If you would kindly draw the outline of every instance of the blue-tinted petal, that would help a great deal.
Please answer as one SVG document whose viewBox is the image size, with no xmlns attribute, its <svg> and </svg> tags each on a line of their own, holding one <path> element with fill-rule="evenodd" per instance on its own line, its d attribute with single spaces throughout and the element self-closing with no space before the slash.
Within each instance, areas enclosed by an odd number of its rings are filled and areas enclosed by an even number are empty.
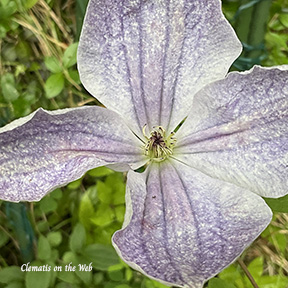
<svg viewBox="0 0 288 288">
<path fill-rule="evenodd" d="M 189 116 L 177 134 L 177 148 L 174 149 L 175 157 L 211 176 L 230 182 L 266 197 L 280 197 L 288 193 L 288 72 L 288 66 L 274 68 L 263 68 L 257 67 L 244 73 L 232 73 L 225 79 L 212 84 L 201 90 L 194 99 L 193 107 Z"/>
<path fill-rule="evenodd" d="M 139 167 L 143 162 L 141 143 L 133 134 L 119 116 L 114 112 L 96 106 L 71 109 L 67 109 L 50 112 L 41 109 L 31 115 L 15 121 L 0 129 L 0 198 L 6 200 L 17 202 L 26 200 L 31 201 L 39 200 L 49 191 L 79 178 L 88 170 L 98 166 L 116 163 Z"/>
<path fill-rule="evenodd" d="M 162 125 L 168 130 L 173 129 L 186 116 L 191 105 L 194 94 L 208 83 L 221 78 L 225 76 L 230 66 L 241 51 L 241 45 L 231 27 L 225 19 L 221 11 L 221 1 L 201 0 L 159 0 L 146 1 L 138 0 L 134 1 L 90 0 L 83 28 L 78 51 L 78 66 L 82 82 L 88 91 L 98 99 L 107 107 L 125 116 L 130 125 L 140 132 L 146 123 L 149 131 L 154 126 Z"/>
<path fill-rule="evenodd" d="M 177 161 L 172 161 L 152 164 L 145 173 L 141 174 L 130 171 L 128 175 L 127 186 L 127 210 L 123 229 L 115 233 L 113 237 L 114 246 L 120 255 L 129 265 L 151 277 L 157 279 L 166 284 L 182 287 L 200 288 L 206 280 L 212 277 L 236 259 L 269 223 L 271 219 L 271 211 L 262 198 L 251 192 L 233 185 L 210 177 Z"/>
</svg>

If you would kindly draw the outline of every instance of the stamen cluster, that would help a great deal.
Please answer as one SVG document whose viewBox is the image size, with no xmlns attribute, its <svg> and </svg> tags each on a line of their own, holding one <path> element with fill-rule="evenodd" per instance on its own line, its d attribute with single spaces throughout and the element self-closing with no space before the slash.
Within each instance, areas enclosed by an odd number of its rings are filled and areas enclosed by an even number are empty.
<svg viewBox="0 0 288 288">
<path fill-rule="evenodd" d="M 144 150 L 145 155 L 149 157 L 150 159 L 155 161 L 160 162 L 164 160 L 168 157 L 173 154 L 173 147 L 175 146 L 176 140 L 173 136 L 174 136 L 175 132 L 171 132 L 169 136 L 166 138 L 164 127 L 160 126 L 153 127 L 153 130 L 151 131 L 149 136 L 146 136 L 145 130 L 146 126 L 146 124 L 143 128 L 143 134 L 147 141 L 144 147 L 145 152 Z"/>
</svg>

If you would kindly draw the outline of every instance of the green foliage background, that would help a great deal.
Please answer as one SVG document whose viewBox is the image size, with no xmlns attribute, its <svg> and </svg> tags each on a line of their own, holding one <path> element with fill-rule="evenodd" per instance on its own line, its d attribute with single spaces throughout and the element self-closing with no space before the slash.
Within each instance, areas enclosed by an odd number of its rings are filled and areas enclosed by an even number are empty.
<svg viewBox="0 0 288 288">
<path fill-rule="evenodd" d="M 121 228 L 125 210 L 125 174 L 114 172 L 106 168 L 98 168 L 88 172 L 84 177 L 62 188 L 57 189 L 37 203 L 16 203 L 0 202 L 0 288 L 33 288 L 37 287 L 76 288 L 81 287 L 114 288 L 160 288 L 165 286 L 153 281 L 134 271 L 119 259 L 111 244 L 111 237 L 116 230 Z M 85 91 L 80 82 L 76 66 L 76 57 L 77 45 L 87 0 L 0 0 L 0 127 L 15 119 L 26 115 L 40 107 L 47 109 L 54 109 L 100 104 Z M 267 66 L 288 64 L 288 0 L 223 0 L 223 9 L 227 17 L 235 28 L 245 48 L 239 59 L 234 63 L 233 70 L 245 70 L 256 64 Z M 288 213 L 275 213 L 272 223 L 241 257 L 256 281 L 261 288 L 288 288 L 288 283 L 288 230 Z M 210 288 L 248 288 L 252 286 L 237 261 L 205 285 Z M 279 200 L 265 199 L 274 211 L 288 212 L 288 197 Z M 33 266 L 51 267 L 51 271 L 37 272 L 23 272 L 20 267 L 28 262 Z M 78 264 L 94 265 L 92 271 L 79 272 Z M 65 272 L 64 266 L 70 264 L 77 267 L 75 272 Z M 53 271 L 53 267 L 63 267 L 62 271 Z"/>
</svg>

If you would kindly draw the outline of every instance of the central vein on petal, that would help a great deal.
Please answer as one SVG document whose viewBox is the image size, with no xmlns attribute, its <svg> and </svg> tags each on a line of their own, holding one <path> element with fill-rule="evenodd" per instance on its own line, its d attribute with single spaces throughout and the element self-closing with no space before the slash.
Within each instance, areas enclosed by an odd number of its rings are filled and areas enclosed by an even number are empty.
<svg viewBox="0 0 288 288">
<path fill-rule="evenodd" d="M 145 138 L 147 141 L 144 147 L 144 154 L 150 158 L 152 160 L 157 161 L 155 162 L 160 162 L 164 160 L 168 157 L 173 154 L 173 149 L 175 145 L 176 141 L 177 140 L 173 137 L 175 133 L 171 132 L 169 136 L 167 138 L 164 128 L 160 126 L 153 127 L 153 130 L 151 131 L 149 136 L 147 136 L 145 131 L 146 129 L 146 124 L 143 128 L 143 134 Z"/>
</svg>

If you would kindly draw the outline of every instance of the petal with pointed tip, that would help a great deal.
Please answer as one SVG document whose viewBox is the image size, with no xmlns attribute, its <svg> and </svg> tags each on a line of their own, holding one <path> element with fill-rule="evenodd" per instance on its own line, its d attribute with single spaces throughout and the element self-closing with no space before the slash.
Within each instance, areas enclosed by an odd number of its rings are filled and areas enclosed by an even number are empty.
<svg viewBox="0 0 288 288">
<path fill-rule="evenodd" d="M 135 166 L 141 166 L 143 160 L 140 141 L 136 138 L 119 116 L 114 112 L 95 106 L 53 111 L 49 112 L 41 109 L 26 117 L 17 120 L 0 129 L 0 199 L 16 202 L 21 201 L 38 201 L 47 193 L 55 188 L 66 184 L 81 177 L 87 170 L 103 165 L 116 163 Z"/>
<path fill-rule="evenodd" d="M 174 129 L 187 114 L 192 102 L 193 95 L 208 83 L 224 77 L 232 63 L 240 53 L 241 46 L 234 32 L 221 12 L 221 1 L 201 0 L 166 0 L 136 1 L 124 0 L 116 2 L 112 0 L 90 0 L 80 40 L 78 52 L 78 66 L 82 82 L 88 91 L 107 107 L 125 116 L 138 134 L 146 123 L 151 131 L 153 126 L 161 125 L 168 130 Z"/>
<path fill-rule="evenodd" d="M 174 150 L 175 157 L 213 177 L 230 182 L 266 197 L 280 197 L 288 194 L 288 70 L 288 66 L 272 68 L 266 68 L 256 67 L 252 70 L 241 73 L 236 72 L 230 74 L 224 79 L 205 87 L 194 99 L 193 107 L 189 116 L 177 133 L 177 146 Z"/>
<path fill-rule="evenodd" d="M 124 225 L 122 229 L 114 234 L 113 239 L 114 245 L 118 253 L 129 265 L 145 274 L 170 286 L 200 288 L 206 280 L 212 277 L 236 259 L 242 252 L 261 232 L 268 225 L 271 220 L 272 213 L 261 197 L 251 192 L 236 186 L 208 176 L 175 160 L 152 164 L 149 170 L 142 174 L 129 171 L 127 185 L 127 207 Z"/>
</svg>

